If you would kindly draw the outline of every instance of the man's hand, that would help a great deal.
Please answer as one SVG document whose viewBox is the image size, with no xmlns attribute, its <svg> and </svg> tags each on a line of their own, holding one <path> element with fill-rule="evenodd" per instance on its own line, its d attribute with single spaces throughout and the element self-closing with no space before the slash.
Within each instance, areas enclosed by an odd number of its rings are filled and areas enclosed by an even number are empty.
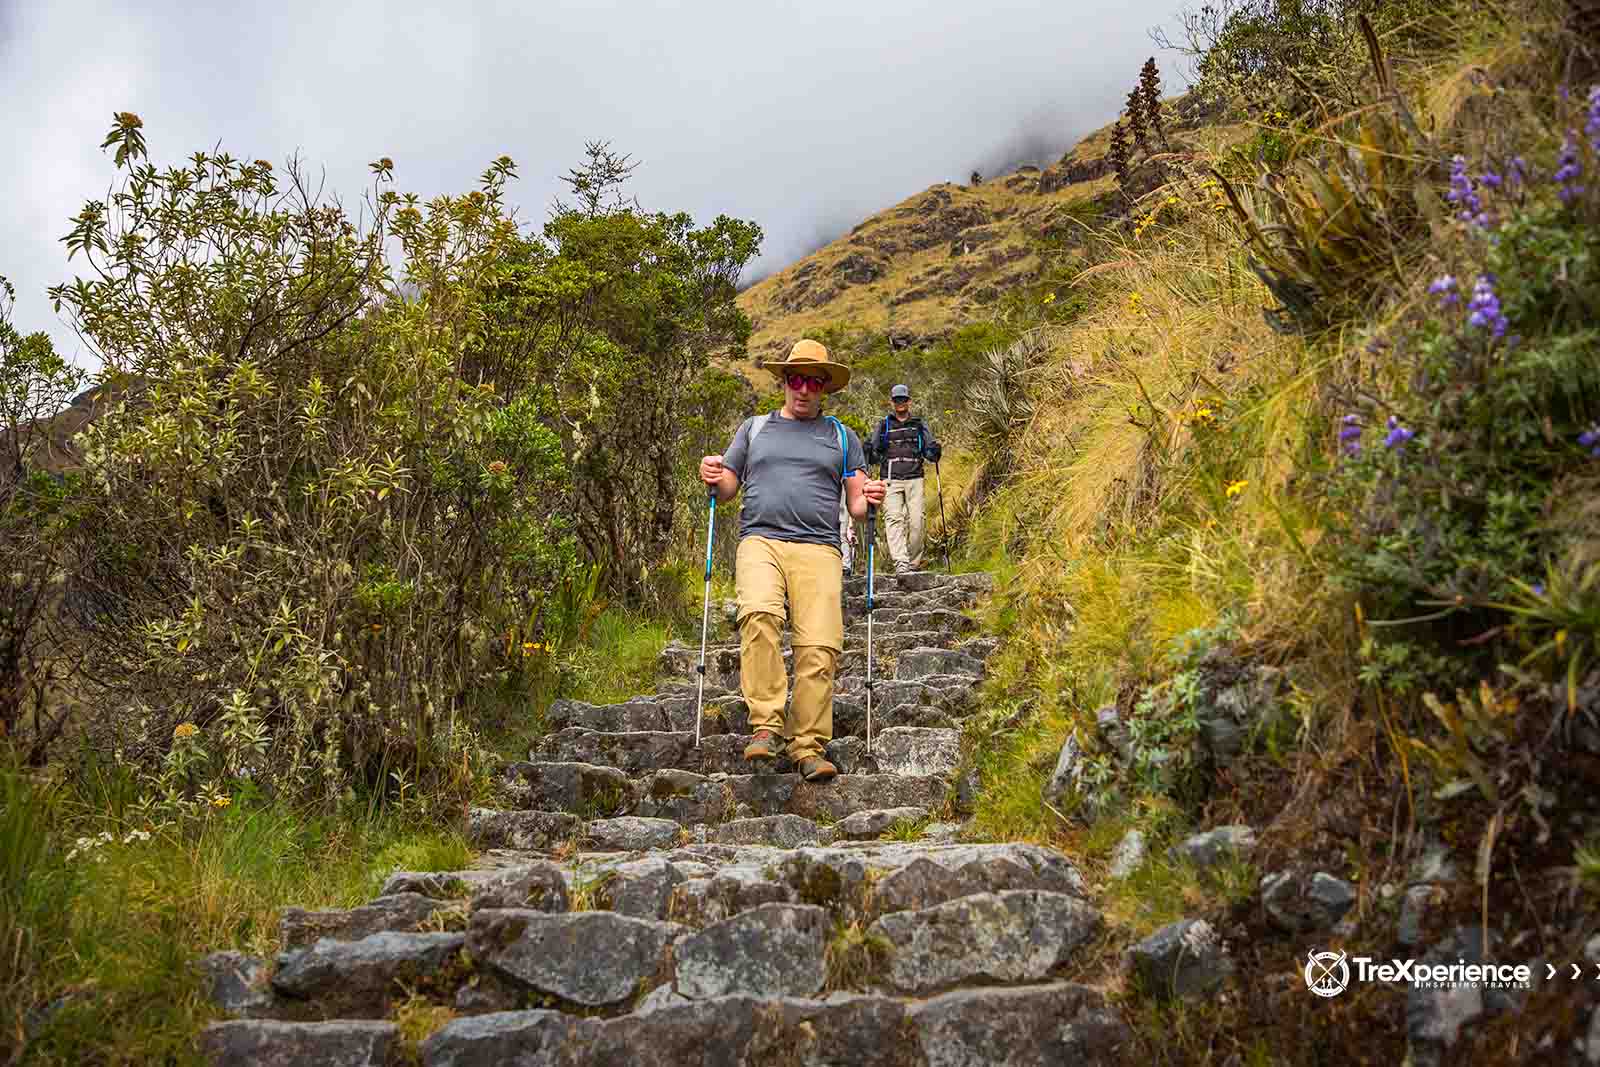
<svg viewBox="0 0 1600 1067">
<path fill-rule="evenodd" d="M 942 454 L 942 447 L 939 443 L 935 442 L 929 444 L 924 450 L 924 455 L 927 460 L 936 463 L 940 461 Z"/>
<path fill-rule="evenodd" d="M 703 482 L 710 486 L 717 486 L 725 470 L 722 454 L 704 456 L 701 461 L 699 469 L 699 474 Z"/>
<path fill-rule="evenodd" d="M 868 479 L 863 485 L 863 493 L 868 503 L 874 506 L 881 506 L 886 496 L 887 484 L 884 480 Z"/>
</svg>

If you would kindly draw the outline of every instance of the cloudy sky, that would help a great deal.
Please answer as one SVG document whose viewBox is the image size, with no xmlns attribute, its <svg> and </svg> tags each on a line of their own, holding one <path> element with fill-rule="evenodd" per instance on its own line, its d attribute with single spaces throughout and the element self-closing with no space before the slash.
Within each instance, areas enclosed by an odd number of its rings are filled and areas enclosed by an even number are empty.
<svg viewBox="0 0 1600 1067">
<path fill-rule="evenodd" d="M 931 184 L 1021 159 L 1052 155 L 1111 118 L 1149 54 L 1151 26 L 1170 24 L 1182 0 L 661 0 L 459 0 L 452 4 L 388 0 L 280 0 L 265 4 L 87 0 L 0 0 L 0 101 L 6 102 L 0 156 L 0 269 L 19 289 L 14 321 L 22 330 L 44 329 L 90 366 L 69 326 L 52 312 L 44 290 L 73 274 L 59 240 L 85 199 L 103 196 L 115 174 L 98 146 L 116 110 L 140 114 L 154 161 L 162 165 L 218 144 L 237 156 L 280 161 L 295 153 L 325 173 L 328 186 L 351 203 L 367 187 L 366 163 L 386 154 L 396 162 L 396 188 L 428 194 L 469 189 L 488 160 L 509 153 L 520 167 L 512 197 L 529 225 L 541 224 L 566 168 L 581 160 L 585 140 L 604 139 L 641 162 L 630 186 L 646 209 L 687 210 L 700 220 L 724 213 L 758 222 L 768 235 L 755 275 L 779 269 L 873 213 Z M 1177 57 L 1159 56 L 1170 88 L 1180 82 Z"/>
</svg>

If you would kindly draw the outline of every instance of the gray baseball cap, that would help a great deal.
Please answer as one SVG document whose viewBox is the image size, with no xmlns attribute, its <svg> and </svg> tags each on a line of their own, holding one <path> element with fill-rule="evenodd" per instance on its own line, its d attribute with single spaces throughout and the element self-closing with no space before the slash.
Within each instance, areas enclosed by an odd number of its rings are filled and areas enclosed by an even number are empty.
<svg viewBox="0 0 1600 1067">
<path fill-rule="evenodd" d="M 908 385 L 902 384 L 894 385 L 889 393 L 892 400 L 909 399 L 911 395 Z"/>
</svg>

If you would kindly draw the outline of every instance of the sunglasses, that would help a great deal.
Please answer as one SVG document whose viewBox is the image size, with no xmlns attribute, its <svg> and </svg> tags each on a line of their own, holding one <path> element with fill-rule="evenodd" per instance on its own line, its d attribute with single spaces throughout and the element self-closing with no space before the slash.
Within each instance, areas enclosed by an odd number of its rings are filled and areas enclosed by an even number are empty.
<svg viewBox="0 0 1600 1067">
<path fill-rule="evenodd" d="M 790 372 L 786 377 L 786 382 L 789 388 L 799 392 L 813 391 L 822 392 L 827 382 L 827 378 L 819 378 Z"/>
</svg>

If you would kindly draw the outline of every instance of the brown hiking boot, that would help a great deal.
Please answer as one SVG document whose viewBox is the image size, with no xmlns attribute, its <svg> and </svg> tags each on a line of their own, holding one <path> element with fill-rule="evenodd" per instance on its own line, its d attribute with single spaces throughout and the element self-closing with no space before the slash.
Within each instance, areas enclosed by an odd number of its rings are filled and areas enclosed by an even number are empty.
<svg viewBox="0 0 1600 1067">
<path fill-rule="evenodd" d="M 804 780 L 810 782 L 825 782 L 833 780 L 838 773 L 836 766 L 823 757 L 809 757 L 801 760 L 799 764 L 799 772 Z"/>
<path fill-rule="evenodd" d="M 773 760 L 779 757 L 783 750 L 783 739 L 770 730 L 758 730 L 752 741 L 744 750 L 743 756 L 747 760 Z"/>
</svg>

